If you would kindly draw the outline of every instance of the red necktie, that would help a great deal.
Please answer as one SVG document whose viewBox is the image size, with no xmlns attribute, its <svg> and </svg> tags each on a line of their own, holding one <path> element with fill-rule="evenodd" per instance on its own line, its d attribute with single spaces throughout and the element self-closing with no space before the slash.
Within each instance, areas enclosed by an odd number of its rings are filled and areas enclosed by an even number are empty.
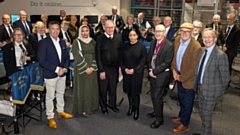
<svg viewBox="0 0 240 135">
<path fill-rule="evenodd" d="M 163 43 L 166 39 L 166 37 L 164 37 L 160 43 L 159 43 L 155 49 L 156 54 L 157 53 L 159 49 L 162 45 Z"/>
</svg>

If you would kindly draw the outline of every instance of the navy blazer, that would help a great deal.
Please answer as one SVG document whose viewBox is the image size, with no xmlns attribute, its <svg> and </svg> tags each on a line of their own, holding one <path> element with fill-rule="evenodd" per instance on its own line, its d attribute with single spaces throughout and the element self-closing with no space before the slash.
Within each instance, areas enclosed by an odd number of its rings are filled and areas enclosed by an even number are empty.
<svg viewBox="0 0 240 135">
<path fill-rule="evenodd" d="M 13 23 L 13 24 L 17 29 L 17 27 L 21 28 L 21 29 L 24 33 L 25 34 L 25 38 L 28 39 L 29 37 L 29 35 L 28 35 L 24 25 L 23 24 L 21 20 L 19 20 Z M 28 25 L 30 32 L 29 34 L 32 33 L 32 29 L 33 29 L 31 22 L 27 21 L 26 21 Z"/>
<path fill-rule="evenodd" d="M 176 30 L 175 30 L 171 27 L 170 27 L 168 32 L 166 36 L 167 39 L 173 43 L 174 40 L 173 39 L 174 33 L 175 35 Z"/>
<path fill-rule="evenodd" d="M 38 54 L 38 58 L 40 65 L 43 69 L 43 77 L 47 79 L 55 78 L 59 76 L 57 75 L 59 74 L 55 73 L 56 68 L 59 67 L 63 68 L 68 69 L 69 65 L 69 55 L 67 50 L 66 43 L 64 40 L 60 39 L 59 43 L 61 47 L 62 54 L 61 59 L 61 63 L 59 60 L 58 54 L 53 42 L 50 36 L 47 36 L 46 38 L 40 41 L 39 40 Z M 62 75 L 65 76 L 65 75 L 66 74 Z"/>
<path fill-rule="evenodd" d="M 0 42 L 4 42 L 3 41 L 7 42 L 7 44 L 10 43 L 10 38 L 12 37 L 9 36 L 8 31 L 5 27 L 3 23 L 0 27 Z M 14 31 L 14 29 L 15 27 L 12 25 L 11 26 Z"/>
</svg>

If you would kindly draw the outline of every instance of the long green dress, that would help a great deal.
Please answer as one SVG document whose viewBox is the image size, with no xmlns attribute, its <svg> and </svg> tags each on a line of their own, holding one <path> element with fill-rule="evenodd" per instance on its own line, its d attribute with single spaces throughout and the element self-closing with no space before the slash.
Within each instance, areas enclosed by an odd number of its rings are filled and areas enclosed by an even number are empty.
<svg viewBox="0 0 240 135">
<path fill-rule="evenodd" d="M 87 44 L 78 39 L 74 40 L 72 50 L 72 51 L 74 58 L 74 88 L 73 86 L 74 91 L 73 102 L 73 106 L 72 113 L 75 114 L 83 114 L 85 111 L 87 115 L 91 114 L 92 111 L 98 109 L 99 107 L 98 84 L 97 86 L 97 65 L 95 59 L 95 49 L 96 43 L 93 39 Z M 87 68 L 91 68 L 90 67 L 94 69 L 95 70 L 91 73 L 93 74 L 87 75 L 86 72 Z M 80 41 L 81 46 L 82 50 L 82 57 L 79 51 L 79 48 L 77 40 Z"/>
</svg>

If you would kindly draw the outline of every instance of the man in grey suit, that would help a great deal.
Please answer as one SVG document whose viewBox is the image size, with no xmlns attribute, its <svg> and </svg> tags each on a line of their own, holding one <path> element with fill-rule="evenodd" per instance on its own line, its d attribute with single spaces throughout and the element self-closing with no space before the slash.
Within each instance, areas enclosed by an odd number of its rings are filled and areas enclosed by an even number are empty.
<svg viewBox="0 0 240 135">
<path fill-rule="evenodd" d="M 222 97 L 224 91 L 227 87 L 230 80 L 229 70 L 228 65 L 228 58 L 226 54 L 216 45 L 217 37 L 216 33 L 215 32 L 212 28 L 207 28 L 203 30 L 202 34 L 203 42 L 205 46 L 203 49 L 203 54 L 199 64 L 198 70 L 196 71 L 197 77 L 196 79 L 198 92 L 199 107 L 199 111 L 202 122 L 202 126 L 201 135 L 209 135 L 211 134 L 212 126 L 212 116 L 214 108 L 216 101 L 220 100 Z M 193 135 L 198 135 L 194 133 L 193 133 Z"/>
</svg>

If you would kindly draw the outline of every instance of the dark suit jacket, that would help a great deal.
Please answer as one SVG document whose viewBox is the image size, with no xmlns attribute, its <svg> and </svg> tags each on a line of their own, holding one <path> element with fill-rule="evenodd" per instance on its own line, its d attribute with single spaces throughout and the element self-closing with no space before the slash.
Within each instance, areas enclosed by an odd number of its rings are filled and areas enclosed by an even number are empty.
<svg viewBox="0 0 240 135">
<path fill-rule="evenodd" d="M 73 38 L 69 30 L 67 30 L 67 32 L 71 40 L 71 45 L 73 41 Z M 61 29 L 58 37 L 61 39 L 63 39 L 63 34 Z"/>
<path fill-rule="evenodd" d="M 5 27 L 3 23 L 0 27 L 0 42 L 3 42 L 4 41 L 8 43 L 6 44 L 10 43 L 10 38 L 11 38 L 8 33 L 8 31 Z M 11 26 L 14 31 L 15 26 L 13 25 L 11 25 Z"/>
<path fill-rule="evenodd" d="M 122 16 L 118 15 L 116 15 L 116 22 L 115 26 L 121 31 L 124 27 L 125 26 L 124 19 L 123 21 Z M 112 20 L 112 15 L 108 16 L 108 19 L 111 20 Z"/>
<path fill-rule="evenodd" d="M 217 36 L 218 37 L 216 45 L 217 44 L 218 45 L 222 45 L 221 41 L 222 42 L 223 35 L 222 34 L 223 25 L 220 23 L 218 23 L 218 27 Z M 213 23 L 209 23 L 211 24 L 207 24 L 206 27 L 207 28 L 213 28 Z"/>
<path fill-rule="evenodd" d="M 184 88 L 187 89 L 194 89 L 195 73 L 195 71 L 198 65 L 201 55 L 202 51 L 201 46 L 194 38 L 191 38 L 191 40 L 182 58 L 180 75 L 180 79 Z M 175 38 L 174 49 L 174 57 L 172 62 L 171 69 L 176 71 L 177 73 L 177 62 L 176 64 L 177 57 L 176 59 L 177 54 L 180 44 L 181 37 L 179 36 Z"/>
<path fill-rule="evenodd" d="M 200 33 L 197 39 L 197 40 L 200 44 L 203 48 L 205 45 L 203 44 L 202 35 L 201 33 Z"/>
<path fill-rule="evenodd" d="M 95 31 L 95 36 L 96 38 L 101 35 L 104 34 L 105 31 L 101 23 L 100 23 L 96 26 Z"/>
<path fill-rule="evenodd" d="M 175 30 L 171 27 L 170 27 L 168 32 L 166 36 L 167 39 L 173 43 L 174 40 L 173 39 L 174 33 L 175 35 L 176 30 Z"/>
<path fill-rule="evenodd" d="M 220 99 L 221 99 L 223 92 L 228 86 L 228 84 L 230 80 L 229 70 L 228 61 L 227 55 L 217 46 L 215 46 L 211 54 L 210 55 L 206 65 L 205 68 L 202 80 L 202 85 L 200 86 L 201 90 L 198 94 L 199 94 L 203 95 L 204 99 L 205 99 L 208 101 L 212 101 L 214 102 Z M 198 72 L 198 70 L 197 69 L 196 72 L 196 76 Z M 205 50 L 205 47 L 202 49 Z"/>
<path fill-rule="evenodd" d="M 15 48 L 12 42 L 8 43 L 10 44 L 5 45 L 4 49 L 3 50 L 3 60 L 6 71 L 6 75 L 9 76 L 10 76 L 14 73 L 18 71 L 18 68 L 16 66 Z M 25 46 L 25 47 L 28 53 L 27 52 L 27 56 L 30 56 L 31 60 L 32 61 L 27 61 L 27 64 L 30 64 L 33 60 L 34 62 L 35 56 L 35 55 L 32 49 L 30 44 L 26 45 Z"/>
<path fill-rule="evenodd" d="M 17 27 L 21 28 L 21 29 L 24 33 L 25 34 L 25 38 L 28 39 L 29 37 L 28 33 L 27 35 L 27 30 L 26 30 L 24 25 L 23 24 L 21 20 L 17 20 L 19 21 L 15 21 L 13 24 L 17 29 Z M 30 31 L 31 34 L 32 32 L 33 27 L 31 23 L 32 22 L 27 21 L 28 26 Z"/>
<path fill-rule="evenodd" d="M 155 69 L 153 69 L 153 73 L 157 78 L 156 83 L 158 87 L 165 87 L 169 82 L 171 75 L 171 64 L 174 54 L 174 47 L 172 43 L 168 40 L 166 39 L 160 48 L 157 54 L 155 62 Z M 152 40 L 147 60 L 148 60 L 148 66 L 151 70 L 152 66 L 151 63 L 154 53 L 156 46 L 157 42 L 154 38 L 154 40 Z M 169 69 L 169 71 L 164 71 L 167 69 Z"/>
<path fill-rule="evenodd" d="M 59 43 L 60 43 L 62 54 L 61 61 L 60 63 L 59 58 L 57 52 L 57 51 L 50 36 L 47 36 L 47 37 L 39 42 L 38 53 L 38 59 L 40 64 L 43 69 L 43 77 L 48 79 L 55 78 L 58 76 L 56 72 L 55 74 L 55 71 L 57 67 L 61 67 L 67 69 L 68 69 L 69 63 L 69 54 L 67 50 L 66 43 L 64 40 L 60 39 Z M 65 76 L 65 75 L 66 74 L 62 75 Z"/>
<path fill-rule="evenodd" d="M 35 61 L 38 61 L 38 48 L 39 44 L 38 37 L 36 33 L 31 33 L 29 36 L 29 40 L 28 41 L 32 48 L 35 54 Z M 47 33 L 46 35 L 48 35 Z"/>
<path fill-rule="evenodd" d="M 231 30 L 227 38 L 226 42 L 224 41 L 226 40 L 222 40 L 222 45 L 225 44 L 227 48 L 226 55 L 227 53 L 228 57 L 235 57 L 237 54 L 237 49 L 239 45 L 240 39 L 240 32 L 238 27 L 236 26 L 238 25 L 234 25 Z M 222 33 L 226 33 L 227 25 L 226 27 L 222 29 Z M 224 36 L 223 38 L 224 39 Z"/>
</svg>

